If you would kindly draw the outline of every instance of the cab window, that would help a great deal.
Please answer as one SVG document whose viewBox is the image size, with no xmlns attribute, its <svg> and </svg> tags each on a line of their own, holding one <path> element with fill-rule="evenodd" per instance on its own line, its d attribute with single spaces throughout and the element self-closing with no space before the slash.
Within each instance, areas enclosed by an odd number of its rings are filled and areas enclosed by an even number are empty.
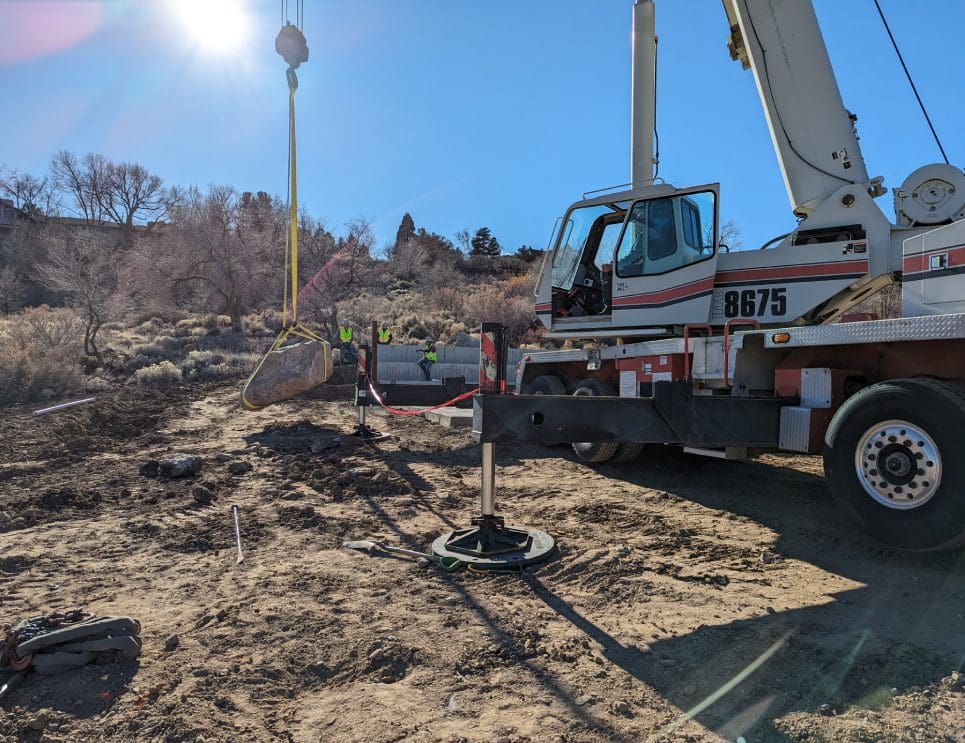
<svg viewBox="0 0 965 743">
<path fill-rule="evenodd" d="M 716 194 L 708 191 L 640 201 L 632 206 L 617 249 L 616 272 L 619 277 L 625 278 L 666 273 L 711 257 L 714 253 L 716 215 L 715 210 Z"/>
</svg>

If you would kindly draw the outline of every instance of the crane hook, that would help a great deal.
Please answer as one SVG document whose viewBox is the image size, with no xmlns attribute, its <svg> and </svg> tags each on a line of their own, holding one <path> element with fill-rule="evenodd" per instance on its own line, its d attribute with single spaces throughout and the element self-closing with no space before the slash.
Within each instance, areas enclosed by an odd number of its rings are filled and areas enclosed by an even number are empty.
<svg viewBox="0 0 965 743">
<path fill-rule="evenodd" d="M 297 69 L 301 63 L 308 62 L 309 52 L 305 37 L 298 27 L 287 21 L 280 31 L 275 41 L 276 52 L 281 55 L 288 64 L 291 70 Z"/>
</svg>

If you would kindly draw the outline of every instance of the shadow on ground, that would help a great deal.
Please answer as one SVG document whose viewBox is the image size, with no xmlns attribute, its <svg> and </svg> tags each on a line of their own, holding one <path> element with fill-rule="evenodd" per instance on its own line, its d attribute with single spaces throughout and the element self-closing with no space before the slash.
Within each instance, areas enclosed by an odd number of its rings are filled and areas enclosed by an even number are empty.
<svg viewBox="0 0 965 743">
<path fill-rule="evenodd" d="M 716 626 L 704 625 L 686 635 L 660 640 L 644 650 L 620 642 L 594 621 L 591 611 L 581 611 L 533 575 L 526 578 L 536 596 L 601 646 L 608 659 L 685 711 L 678 724 L 692 718 L 729 739 L 790 741 L 773 723 L 773 719 L 794 711 L 833 714 L 851 706 L 875 708 L 894 696 L 921 685 L 932 684 L 965 664 L 961 622 L 965 611 L 965 552 L 912 555 L 892 551 L 859 534 L 831 502 L 823 477 L 758 462 L 721 462 L 687 455 L 663 446 L 623 469 L 607 467 L 600 474 L 667 492 L 710 508 L 733 512 L 751 518 L 779 535 L 771 550 L 785 559 L 802 561 L 860 584 L 864 587 L 828 595 L 826 603 L 793 610 L 770 610 L 762 616 Z M 740 493 L 719 487 L 723 479 L 757 484 Z"/>
</svg>

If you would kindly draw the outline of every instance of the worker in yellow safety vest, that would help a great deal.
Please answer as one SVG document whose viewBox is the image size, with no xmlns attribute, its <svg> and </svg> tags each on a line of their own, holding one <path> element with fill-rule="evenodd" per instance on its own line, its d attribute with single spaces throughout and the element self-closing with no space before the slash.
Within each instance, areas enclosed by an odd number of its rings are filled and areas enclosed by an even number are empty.
<svg viewBox="0 0 965 743">
<path fill-rule="evenodd" d="M 430 336 L 425 339 L 424 345 L 419 349 L 423 352 L 423 357 L 418 363 L 425 376 L 426 380 L 431 380 L 431 375 L 430 371 L 432 366 L 438 361 L 438 356 L 432 336 Z"/>
<path fill-rule="evenodd" d="M 353 344 L 354 334 L 351 326 L 347 324 L 339 324 L 339 330 L 340 364 L 354 364 L 356 361 L 356 356 L 355 349 Z"/>
<path fill-rule="evenodd" d="M 392 331 L 384 321 L 378 330 L 378 344 L 390 344 L 392 340 Z"/>
</svg>

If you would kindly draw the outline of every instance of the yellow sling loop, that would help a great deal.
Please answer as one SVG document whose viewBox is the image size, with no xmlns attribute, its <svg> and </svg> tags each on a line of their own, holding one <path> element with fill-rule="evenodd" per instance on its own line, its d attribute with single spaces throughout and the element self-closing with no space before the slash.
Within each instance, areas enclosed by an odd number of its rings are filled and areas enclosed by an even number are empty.
<svg viewBox="0 0 965 743">
<path fill-rule="evenodd" d="M 297 77 L 293 68 L 289 67 L 287 71 L 289 90 L 289 227 L 286 237 L 283 318 L 283 327 L 270 349 L 262 358 L 245 383 L 242 393 L 242 402 L 248 410 L 257 410 L 263 407 L 252 402 L 248 395 L 251 384 L 271 354 L 279 349 L 291 335 L 311 341 L 325 342 L 322 338 L 299 322 L 297 316 L 298 284 L 298 232 L 297 187 L 296 138 L 295 121 L 295 95 L 298 85 Z M 328 378 L 331 373 L 328 354 L 326 352 L 324 377 Z M 288 318 L 289 286 L 291 295 L 291 323 Z"/>
</svg>

